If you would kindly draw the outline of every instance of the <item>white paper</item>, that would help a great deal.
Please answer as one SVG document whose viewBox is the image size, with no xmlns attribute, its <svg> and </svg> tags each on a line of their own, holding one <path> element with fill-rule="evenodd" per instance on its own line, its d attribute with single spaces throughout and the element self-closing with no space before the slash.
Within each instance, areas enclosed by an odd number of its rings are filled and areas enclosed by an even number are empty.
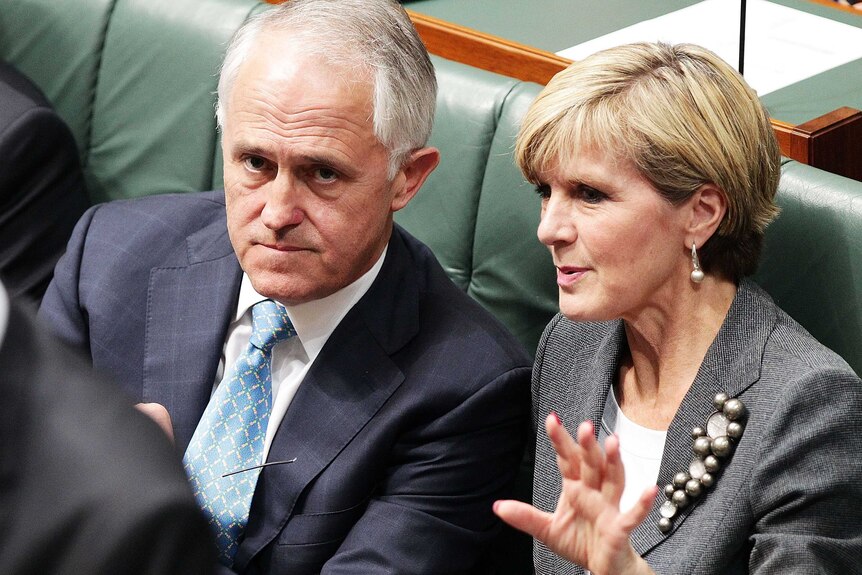
<svg viewBox="0 0 862 575">
<path fill-rule="evenodd" d="M 761 96 L 822 72 L 862 57 L 862 29 L 763 0 L 749 0 L 747 4 L 744 73 L 746 80 Z M 577 61 L 599 50 L 617 45 L 639 41 L 664 41 L 670 43 L 688 42 L 702 45 L 715 52 L 736 69 L 739 61 L 740 2 L 728 0 L 706 0 L 660 17 L 645 21 L 561 51 L 558 55 Z"/>
</svg>

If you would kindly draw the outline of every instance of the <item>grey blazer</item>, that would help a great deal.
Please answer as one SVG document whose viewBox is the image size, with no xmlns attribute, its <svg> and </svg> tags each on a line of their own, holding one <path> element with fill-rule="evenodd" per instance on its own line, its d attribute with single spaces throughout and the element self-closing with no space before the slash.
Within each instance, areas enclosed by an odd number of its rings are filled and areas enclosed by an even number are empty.
<svg viewBox="0 0 862 575">
<path fill-rule="evenodd" d="M 672 530 L 664 535 L 658 528 L 659 508 L 666 498 L 661 490 L 646 521 L 632 533 L 632 544 L 658 574 L 776 573 L 862 573 L 862 383 L 842 359 L 823 346 L 778 307 L 763 290 L 748 280 L 742 282 L 727 316 L 669 428 L 658 479 L 660 488 L 669 483 L 677 472 L 686 471 L 693 456 L 691 430 L 704 424 L 714 409 L 711 398 L 720 390 L 743 400 L 749 412 L 746 428 L 730 460 L 718 475 L 714 486 L 676 519 Z M 576 324 L 559 315 L 548 325 L 539 346 L 533 377 L 534 418 L 539 422 L 554 409 L 572 434 L 583 419 L 599 423 L 607 394 L 614 380 L 625 341 L 622 321 Z M 533 503 L 542 510 L 554 510 L 561 487 L 561 479 L 547 435 L 540 424 L 538 432 Z M 580 574 L 583 569 L 552 554 L 545 546 L 536 543 L 535 560 L 537 574 Z"/>
</svg>

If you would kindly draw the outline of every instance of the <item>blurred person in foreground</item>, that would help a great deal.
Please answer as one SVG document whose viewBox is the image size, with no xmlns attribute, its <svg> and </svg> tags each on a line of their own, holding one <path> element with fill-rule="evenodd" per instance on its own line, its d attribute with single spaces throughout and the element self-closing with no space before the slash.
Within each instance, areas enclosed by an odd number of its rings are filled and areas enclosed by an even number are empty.
<svg viewBox="0 0 862 575">
<path fill-rule="evenodd" d="M 535 563 L 538 574 L 582 573 L 607 574 L 832 573 L 859 573 L 862 554 L 862 417 L 862 385 L 849 366 L 792 320 L 749 277 L 755 270 L 767 225 L 777 214 L 774 197 L 779 179 L 779 149 L 765 110 L 745 80 L 714 54 L 697 46 L 640 43 L 609 49 L 570 66 L 550 82 L 528 111 L 516 142 L 518 166 L 537 187 L 543 206 L 538 238 L 550 248 L 557 270 L 561 313 L 549 324 L 540 343 L 533 375 L 534 418 L 545 421 L 537 437 L 534 506 L 505 500 L 494 504 L 498 516 L 536 537 Z"/>
<path fill-rule="evenodd" d="M 0 486 L 0 574 L 28 574 L 111 575 L 115 574 L 192 575 L 212 572 L 215 553 L 204 518 L 198 509 L 173 448 L 154 423 L 134 410 L 130 399 L 110 383 L 93 373 L 83 358 L 55 340 L 36 321 L 27 304 L 10 298 L 0 283 Z"/>
<path fill-rule="evenodd" d="M 404 10 L 391 0 L 292 0 L 251 19 L 238 32 L 226 54 L 219 82 L 218 112 L 224 160 L 224 191 L 150 197 L 98 206 L 82 217 L 43 303 L 41 315 L 65 339 L 87 349 L 95 365 L 109 373 L 138 400 L 163 406 L 162 420 L 174 434 L 199 503 L 209 517 L 224 571 L 259 574 L 376 573 L 470 573 L 502 524 L 491 511 L 492 502 L 510 492 L 529 430 L 529 358 L 505 328 L 450 281 L 429 249 L 393 223 L 393 213 L 406 206 L 438 163 L 439 151 L 426 145 L 434 117 L 436 81 L 430 58 Z"/>
</svg>

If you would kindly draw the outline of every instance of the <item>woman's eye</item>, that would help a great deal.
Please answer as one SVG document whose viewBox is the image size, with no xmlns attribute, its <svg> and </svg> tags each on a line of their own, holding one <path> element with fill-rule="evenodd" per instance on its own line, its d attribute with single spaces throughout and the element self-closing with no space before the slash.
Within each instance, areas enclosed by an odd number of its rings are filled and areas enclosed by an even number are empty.
<svg viewBox="0 0 862 575">
<path fill-rule="evenodd" d="M 318 180 L 322 182 L 330 182 L 336 180 L 338 177 L 338 173 L 334 170 L 330 168 L 324 167 L 319 167 L 314 170 L 314 177 Z"/>
<path fill-rule="evenodd" d="M 605 194 L 595 189 L 588 186 L 582 185 L 578 187 L 578 192 L 581 198 L 584 202 L 592 204 L 599 203 L 606 198 Z"/>
<path fill-rule="evenodd" d="M 250 156 L 244 159 L 245 166 L 252 171 L 259 171 L 263 170 L 266 166 L 266 161 L 262 158 L 258 156 Z"/>
<path fill-rule="evenodd" d="M 551 189 L 549 185 L 545 184 L 538 184 L 535 190 L 539 197 L 543 199 L 548 199 L 551 193 Z"/>
</svg>

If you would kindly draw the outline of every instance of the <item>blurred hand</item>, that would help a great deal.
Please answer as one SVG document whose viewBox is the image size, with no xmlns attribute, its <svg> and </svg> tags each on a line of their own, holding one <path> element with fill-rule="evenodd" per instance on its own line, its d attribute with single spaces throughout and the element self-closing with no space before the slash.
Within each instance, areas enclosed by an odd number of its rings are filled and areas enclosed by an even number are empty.
<svg viewBox="0 0 862 575">
<path fill-rule="evenodd" d="M 166 409 L 163 405 L 156 403 L 138 403 L 134 407 L 157 423 L 173 444 L 174 440 L 171 417 Z"/>
<path fill-rule="evenodd" d="M 596 575 L 653 573 L 646 562 L 636 553 L 629 540 L 630 534 L 647 516 L 658 490 L 656 486 L 646 489 L 633 508 L 623 513 L 618 509 L 625 482 L 623 466 L 620 457 L 618 440 L 615 436 L 607 437 L 603 453 L 595 437 L 592 423 L 588 421 L 580 424 L 577 431 L 577 444 L 562 425 L 555 413 L 551 413 L 545 421 L 547 433 L 557 454 L 557 463 L 562 475 L 562 491 L 554 513 L 545 513 L 528 504 L 516 501 L 497 501 L 493 510 L 502 520 L 534 537 L 560 556 L 589 570 Z"/>
</svg>

